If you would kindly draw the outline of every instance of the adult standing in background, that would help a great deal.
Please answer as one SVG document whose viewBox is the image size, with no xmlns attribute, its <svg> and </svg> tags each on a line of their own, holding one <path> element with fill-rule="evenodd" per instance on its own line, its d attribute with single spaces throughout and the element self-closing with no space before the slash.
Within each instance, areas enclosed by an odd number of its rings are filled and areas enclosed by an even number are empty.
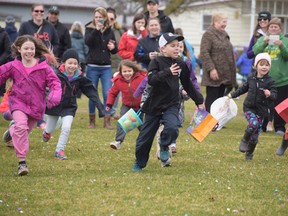
<svg viewBox="0 0 288 216">
<path fill-rule="evenodd" d="M 52 50 L 55 55 L 56 55 L 58 51 L 59 41 L 58 35 L 56 30 L 53 25 L 43 18 L 44 18 L 44 5 L 42 4 L 33 4 L 31 8 L 32 14 L 32 19 L 25 22 L 21 24 L 18 34 L 19 36 L 26 35 L 26 34 L 34 36 L 36 38 L 40 39 L 48 49 Z"/>
<path fill-rule="evenodd" d="M 151 18 L 157 17 L 159 19 L 161 28 L 161 32 L 164 33 L 169 32 L 174 33 L 174 28 L 171 19 L 167 16 L 163 14 L 165 13 L 161 10 L 159 10 L 159 0 L 147 0 L 147 5 L 146 3 L 147 9 L 147 10 L 144 14 L 148 20 Z"/>
<path fill-rule="evenodd" d="M 14 42 L 18 36 L 18 32 L 16 27 L 15 26 L 15 18 L 12 16 L 7 16 L 5 19 L 5 30 L 7 33 L 9 37 L 11 43 L 15 43 Z"/>
<path fill-rule="evenodd" d="M 86 66 L 85 67 L 86 62 L 86 58 L 88 53 L 88 47 L 85 43 L 84 38 L 84 30 L 81 22 L 79 21 L 75 21 L 72 25 L 70 30 L 71 32 L 71 47 L 76 50 L 79 56 L 81 71 L 85 72 Z"/>
<path fill-rule="evenodd" d="M 135 50 L 134 55 L 135 60 L 141 64 L 143 68 L 147 68 L 151 60 L 152 60 L 157 57 L 160 53 L 159 48 L 159 39 L 161 35 L 161 30 L 160 23 L 158 18 L 154 17 L 149 19 L 147 24 L 147 28 L 149 33 L 145 38 L 140 39 Z"/>
<path fill-rule="evenodd" d="M 59 46 L 56 55 L 57 58 L 61 59 L 63 54 L 67 49 L 71 48 L 71 39 L 69 31 L 67 27 L 59 21 L 59 16 L 60 12 L 58 7 L 57 6 L 53 6 L 49 8 L 48 13 L 47 19 L 55 28 L 57 32 L 59 40 Z"/>
<path fill-rule="evenodd" d="M 112 85 L 111 79 L 112 77 L 111 58 L 111 54 L 116 54 L 118 50 L 116 40 L 113 31 L 110 26 L 106 9 L 102 7 L 97 7 L 94 12 L 94 16 L 92 21 L 85 25 L 86 28 L 85 33 L 85 42 L 89 49 L 86 61 L 87 66 L 86 73 L 87 78 L 91 80 L 94 86 L 98 89 L 98 84 L 100 78 L 102 87 L 103 103 L 106 108 L 106 101 L 108 96 L 108 92 Z M 89 128 L 95 128 L 95 104 L 89 99 Z M 111 117 L 111 112 L 106 111 L 104 119 L 104 128 L 113 129 L 110 123 Z"/>
<path fill-rule="evenodd" d="M 0 26 L 0 66 L 8 62 L 11 52 L 11 43 L 8 34 L 5 30 L 5 29 Z M 3 96 L 5 92 L 5 88 L 6 84 L 4 82 L 4 84 L 0 86 L 0 97 L 2 97 Z"/>
<path fill-rule="evenodd" d="M 266 36 L 262 36 L 253 47 L 253 51 L 255 55 L 260 54 L 258 53 L 266 52 L 270 55 L 271 59 L 271 68 L 269 74 L 274 81 L 277 89 L 277 98 L 274 104 L 276 106 L 287 98 L 288 98 L 288 78 L 287 74 L 288 66 L 288 38 L 285 37 L 282 32 L 282 26 L 281 19 L 276 17 L 271 19 L 268 26 L 268 33 Z M 279 116 L 277 112 L 274 112 L 274 126 L 276 133 L 280 135 L 284 135 L 285 131 L 285 126 L 286 124 L 284 120 Z"/>
<path fill-rule="evenodd" d="M 203 69 L 203 73 L 201 85 L 206 86 L 206 98 L 205 103 L 206 109 L 209 113 L 210 109 L 212 103 L 217 99 L 224 96 L 225 88 L 228 86 L 236 86 L 236 66 L 233 51 L 233 47 L 230 41 L 230 38 L 228 34 L 225 30 L 227 23 L 227 17 L 222 13 L 217 13 L 212 16 L 212 24 L 203 35 L 201 40 L 200 51 L 200 57 L 202 61 Z"/>
<path fill-rule="evenodd" d="M 256 43 L 259 38 L 266 35 L 268 31 L 268 26 L 269 22 L 271 19 L 271 13 L 267 11 L 262 11 L 258 13 L 257 25 L 256 25 L 248 47 L 247 54 L 248 58 L 253 59 L 255 58 L 255 55 L 253 51 L 253 47 Z M 274 102 L 272 101 L 271 100 L 269 106 L 270 112 L 268 116 L 269 117 L 264 117 L 263 123 L 262 126 L 262 131 L 264 132 L 273 130 L 272 122 L 274 114 Z"/>
<path fill-rule="evenodd" d="M 134 16 L 132 24 L 132 28 L 123 34 L 120 40 L 118 47 L 118 55 L 123 59 L 129 59 L 134 62 L 134 53 L 137 46 L 138 42 L 140 39 L 145 37 L 148 35 L 148 31 L 146 29 L 147 21 L 145 16 L 143 13 L 139 13 Z"/>
</svg>

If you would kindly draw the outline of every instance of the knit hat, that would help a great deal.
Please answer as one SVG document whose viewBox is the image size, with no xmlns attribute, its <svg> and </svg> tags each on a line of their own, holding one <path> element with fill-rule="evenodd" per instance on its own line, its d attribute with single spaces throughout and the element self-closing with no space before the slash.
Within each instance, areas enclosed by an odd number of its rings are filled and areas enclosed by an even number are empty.
<svg viewBox="0 0 288 216">
<path fill-rule="evenodd" d="M 176 40 L 180 41 L 184 40 L 184 37 L 179 35 L 176 35 L 172 33 L 165 33 L 162 35 L 161 36 L 159 40 L 159 46 L 160 48 L 163 47 L 168 44 L 174 40 Z"/>
<path fill-rule="evenodd" d="M 263 59 L 264 59 L 268 61 L 270 66 L 271 66 L 271 59 L 268 53 L 262 53 L 258 54 L 255 58 L 254 65 L 254 67 L 256 67 L 259 61 Z"/>
<path fill-rule="evenodd" d="M 76 59 L 78 62 L 79 64 L 79 56 L 76 50 L 71 48 L 71 49 L 66 50 L 63 54 L 62 58 L 62 62 L 64 62 L 70 58 Z"/>
<path fill-rule="evenodd" d="M 264 18 L 265 20 L 265 18 L 269 20 L 270 22 L 271 18 L 271 13 L 267 11 L 263 11 L 259 13 L 258 14 L 258 19 Z"/>
</svg>

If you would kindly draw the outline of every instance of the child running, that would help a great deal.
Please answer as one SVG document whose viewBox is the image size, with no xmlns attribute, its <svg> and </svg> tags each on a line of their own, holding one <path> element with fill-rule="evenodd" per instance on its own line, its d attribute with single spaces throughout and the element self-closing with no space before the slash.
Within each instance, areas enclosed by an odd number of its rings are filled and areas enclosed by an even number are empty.
<svg viewBox="0 0 288 216">
<path fill-rule="evenodd" d="M 178 129 L 180 125 L 179 118 L 179 106 L 180 102 L 179 89 L 179 78 L 184 89 L 191 98 L 195 101 L 196 105 L 203 104 L 203 96 L 194 87 L 190 80 L 190 72 L 182 59 L 178 58 L 179 52 L 179 41 L 185 39 L 181 36 L 170 33 L 165 33 L 160 37 L 159 42 L 160 51 L 162 55 L 157 57 L 150 62 L 148 69 L 148 84 L 152 86 L 152 88 L 147 99 L 142 106 L 142 110 L 145 114 L 145 120 L 139 135 L 136 141 L 136 149 L 135 153 L 136 159 L 132 169 L 133 172 L 140 172 L 147 164 L 153 140 L 160 124 L 164 124 L 164 128 L 160 136 L 160 153 L 161 167 L 170 166 L 170 160 L 169 145 L 177 139 L 179 131 Z"/>
<path fill-rule="evenodd" d="M 56 159 L 64 160 L 68 157 L 64 154 L 64 150 L 67 143 L 71 128 L 72 123 L 77 109 L 77 94 L 79 90 L 83 93 L 90 99 L 94 102 L 99 112 L 99 118 L 104 117 L 104 106 L 101 102 L 99 98 L 97 89 L 93 85 L 91 81 L 85 77 L 79 69 L 80 67 L 79 56 L 75 49 L 68 49 L 63 53 L 62 60 L 63 64 L 59 67 L 59 71 L 57 71 L 57 75 L 61 81 L 62 91 L 62 97 L 61 101 L 59 105 L 51 109 L 46 109 L 47 119 L 46 127 L 43 132 L 42 139 L 44 142 L 48 142 L 51 137 L 51 133 L 55 130 L 59 116 L 61 118 L 62 123 L 61 132 L 56 148 L 55 155 Z"/>
<path fill-rule="evenodd" d="M 246 160 L 253 160 L 253 153 L 258 142 L 259 135 L 262 125 L 264 117 L 268 116 L 270 111 L 268 106 L 271 101 L 275 100 L 277 96 L 277 92 L 275 84 L 271 77 L 268 74 L 271 67 L 271 59 L 268 53 L 259 53 L 255 58 L 254 66 L 256 71 L 254 71 L 247 77 L 247 81 L 240 87 L 234 92 L 228 95 L 229 98 L 235 98 L 245 93 L 248 93 L 244 101 L 243 108 L 245 116 L 248 122 L 248 126 L 240 143 L 239 150 L 245 154 Z"/>
<path fill-rule="evenodd" d="M 12 47 L 13 54 L 17 57 L 13 61 L 5 64 L 0 67 L 0 85 L 6 82 L 7 79 L 11 78 L 13 82 L 13 86 L 9 96 L 9 101 L 10 109 L 14 122 L 4 134 L 3 138 L 6 143 L 12 140 L 13 145 L 19 162 L 18 169 L 18 175 L 22 176 L 28 174 L 28 168 L 26 163 L 26 159 L 29 148 L 29 143 L 28 136 L 39 119 L 42 119 L 44 114 L 46 105 L 50 108 L 59 104 L 61 97 L 61 84 L 57 76 L 48 64 L 44 55 L 45 54 L 49 55 L 51 53 L 42 42 L 32 36 L 24 35 L 17 38 Z M 51 90 L 46 100 L 46 86 Z"/>
<path fill-rule="evenodd" d="M 132 107 L 136 113 L 140 108 L 140 103 L 141 97 L 133 98 L 133 94 L 141 82 L 146 76 L 146 70 L 143 69 L 138 65 L 130 60 L 121 60 L 119 67 L 119 74 L 113 78 L 114 85 L 109 89 L 108 96 L 106 104 L 106 111 L 109 111 L 113 105 L 116 98 L 119 92 L 123 93 L 122 94 L 122 105 L 120 111 L 120 116 L 123 116 Z M 111 142 L 110 145 L 111 149 L 120 150 L 121 144 L 124 140 L 126 133 L 123 131 L 118 123 L 116 132 L 115 141 Z M 137 129 L 140 130 L 140 127 Z"/>
</svg>

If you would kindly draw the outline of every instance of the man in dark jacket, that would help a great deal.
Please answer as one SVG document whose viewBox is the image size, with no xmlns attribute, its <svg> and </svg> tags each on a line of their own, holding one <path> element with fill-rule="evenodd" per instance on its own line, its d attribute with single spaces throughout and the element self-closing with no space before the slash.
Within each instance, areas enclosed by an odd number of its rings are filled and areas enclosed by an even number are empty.
<svg viewBox="0 0 288 216">
<path fill-rule="evenodd" d="M 170 32 L 173 33 L 175 32 L 174 29 L 171 19 L 167 16 L 163 14 L 165 13 L 161 10 L 157 10 L 159 9 L 159 1 L 157 0 L 147 0 L 147 12 L 144 13 L 148 21 L 149 18 L 156 17 L 160 20 L 161 30 L 162 33 Z"/>
<path fill-rule="evenodd" d="M 55 28 L 57 32 L 59 39 L 59 45 L 58 50 L 56 54 L 56 58 L 57 56 L 60 60 L 61 59 L 63 54 L 67 49 L 71 48 L 71 39 L 68 28 L 63 24 L 60 22 L 59 21 L 59 14 L 60 12 L 58 7 L 56 6 L 52 6 L 48 11 L 48 15 L 47 19 Z"/>
</svg>

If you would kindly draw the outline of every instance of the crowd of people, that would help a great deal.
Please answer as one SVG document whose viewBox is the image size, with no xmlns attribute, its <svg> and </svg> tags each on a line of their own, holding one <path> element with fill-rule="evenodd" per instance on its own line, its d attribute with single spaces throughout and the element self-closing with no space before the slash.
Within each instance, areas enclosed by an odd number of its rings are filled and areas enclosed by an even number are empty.
<svg viewBox="0 0 288 216">
<path fill-rule="evenodd" d="M 3 118 L 10 121 L 9 126 L 2 137 L 9 147 L 14 147 L 18 161 L 18 176 L 27 175 L 28 171 L 26 160 L 29 148 L 29 133 L 35 125 L 43 129 L 42 141 L 48 142 L 60 118 L 62 123 L 61 130 L 55 152 L 55 157 L 62 160 L 68 159 L 64 151 L 68 140 L 73 120 L 77 110 L 77 100 L 82 93 L 88 97 L 89 123 L 88 127 L 92 129 L 96 127 L 96 107 L 100 118 L 104 118 L 103 127 L 112 130 L 111 120 L 121 118 L 130 108 L 143 113 L 139 116 L 143 121 L 143 125 L 138 127 L 139 131 L 135 146 L 135 159 L 132 171 L 139 172 L 147 165 L 152 144 L 156 133 L 159 149 L 157 155 L 162 167 L 171 166 L 171 154 L 176 152 L 176 141 L 181 127 L 184 121 L 184 100 L 192 99 L 198 108 L 204 107 L 209 113 L 212 103 L 217 99 L 226 95 L 230 98 L 235 98 L 243 94 L 248 93 L 244 102 L 243 109 L 248 125 L 240 142 L 239 151 L 246 153 L 246 160 L 252 160 L 259 134 L 271 130 L 272 122 L 276 133 L 284 136 L 276 155 L 283 155 L 288 146 L 288 142 L 284 138 L 286 122 L 273 109 L 287 98 L 288 78 L 285 71 L 288 65 L 288 39 L 283 34 L 281 20 L 277 18 L 272 18 L 269 12 L 263 11 L 258 14 L 258 22 L 248 48 L 244 49 L 243 55 L 236 59 L 234 49 L 226 30 L 228 17 L 222 13 L 213 14 L 211 24 L 202 37 L 200 47 L 200 59 L 203 72 L 201 85 L 205 86 L 206 96 L 205 101 L 195 75 L 196 59 L 192 46 L 184 36 L 181 28 L 174 29 L 172 20 L 159 9 L 159 0 L 146 0 L 146 12 L 135 14 L 130 28 L 123 30 L 117 20 L 116 10 L 112 8 L 97 7 L 91 15 L 93 19 L 83 26 L 78 20 L 73 23 L 70 30 L 59 20 L 60 11 L 57 6 L 50 7 L 46 19 L 44 15 L 44 4 L 34 4 L 31 8 L 31 19 L 22 23 L 18 32 L 15 26 L 15 20 L 12 15 L 5 18 L 6 28 L 0 28 L 0 76 L 1 94 L 5 96 L 2 101 Z M 120 150 L 126 134 L 117 123 L 115 139 L 110 144 L 111 149 Z M 237 66 L 243 76 L 243 85 L 230 94 L 231 87 L 238 87 L 236 82 Z M 102 102 L 98 94 L 98 82 L 101 80 Z M 123 99 L 119 117 L 117 109 L 119 98 Z M 48 117 L 44 122 L 44 112 Z"/>
</svg>

